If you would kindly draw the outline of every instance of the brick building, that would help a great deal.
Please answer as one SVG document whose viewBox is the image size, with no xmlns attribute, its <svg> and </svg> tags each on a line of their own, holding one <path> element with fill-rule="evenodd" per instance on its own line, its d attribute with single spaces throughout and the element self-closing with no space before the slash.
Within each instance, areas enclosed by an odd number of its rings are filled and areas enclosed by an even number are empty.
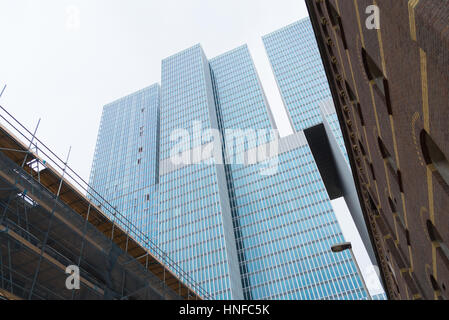
<svg viewBox="0 0 449 320">
<path fill-rule="evenodd" d="M 391 299 L 449 299 L 449 72 L 449 1 L 443 0 L 306 0 L 347 147 L 353 173 L 372 241 L 375 246 L 386 291 Z M 376 30 L 376 8 L 378 8 L 379 26 Z"/>
</svg>

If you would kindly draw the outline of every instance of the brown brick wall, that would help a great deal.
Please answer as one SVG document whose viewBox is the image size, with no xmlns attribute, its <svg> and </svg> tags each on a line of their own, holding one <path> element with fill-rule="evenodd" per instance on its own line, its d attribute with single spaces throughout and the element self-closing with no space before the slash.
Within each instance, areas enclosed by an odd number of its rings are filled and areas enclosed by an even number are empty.
<svg viewBox="0 0 449 320">
<path fill-rule="evenodd" d="M 421 143 L 423 131 L 427 133 L 439 148 L 445 159 L 449 159 L 449 1 L 439 0 L 306 0 L 325 66 L 343 132 L 365 217 L 369 226 L 389 295 L 393 299 L 449 299 L 449 255 L 445 247 L 449 245 L 449 184 L 439 172 L 435 156 L 428 156 Z M 364 12 L 368 6 L 375 4 L 380 8 L 380 30 L 369 30 L 364 24 L 369 15 Z M 334 8 L 341 22 L 333 25 L 330 13 Z M 429 235 L 429 224 L 437 230 L 437 236 Z M 376 67 L 369 66 L 367 71 L 367 59 L 371 59 Z M 374 209 L 370 206 L 369 197 L 374 201 Z M 369 57 L 364 60 L 363 49 Z"/>
</svg>

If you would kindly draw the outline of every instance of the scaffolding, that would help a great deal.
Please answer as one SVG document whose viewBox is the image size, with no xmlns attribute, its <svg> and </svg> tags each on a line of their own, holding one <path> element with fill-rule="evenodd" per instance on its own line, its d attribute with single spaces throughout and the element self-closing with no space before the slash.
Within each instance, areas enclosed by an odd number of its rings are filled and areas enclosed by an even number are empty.
<svg viewBox="0 0 449 320">
<path fill-rule="evenodd" d="M 0 176 L 0 299 L 186 299 L 191 300 L 210 299 L 210 295 L 144 234 L 120 213 L 68 166 L 68 157 L 64 162 L 36 137 L 36 131 L 30 132 L 6 110 L 0 106 Z M 67 289 L 66 281 L 70 274 L 66 273 L 67 266 L 76 266 L 80 272 L 80 288 L 76 290 Z M 21 137 L 27 145 L 20 141 L 14 134 Z M 94 203 L 102 203 L 101 209 Z"/>
</svg>

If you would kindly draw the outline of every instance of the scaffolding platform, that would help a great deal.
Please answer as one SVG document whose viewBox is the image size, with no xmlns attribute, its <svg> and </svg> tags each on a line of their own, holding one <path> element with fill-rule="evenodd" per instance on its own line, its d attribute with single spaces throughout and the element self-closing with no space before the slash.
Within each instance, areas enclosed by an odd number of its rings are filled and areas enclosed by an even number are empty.
<svg viewBox="0 0 449 320">
<path fill-rule="evenodd" d="M 58 157 L 4 109 L 0 107 L 0 191 L 0 299 L 126 299 L 181 299 L 196 300 L 206 299 L 210 296 L 163 252 L 92 189 L 63 161 Z M 66 289 L 66 281 L 69 276 L 66 272 L 67 266 L 77 266 L 80 271 L 80 288 L 75 290 Z M 28 147 L 11 132 L 10 128 L 28 142 Z M 101 209 L 94 203 L 105 203 Z"/>
</svg>

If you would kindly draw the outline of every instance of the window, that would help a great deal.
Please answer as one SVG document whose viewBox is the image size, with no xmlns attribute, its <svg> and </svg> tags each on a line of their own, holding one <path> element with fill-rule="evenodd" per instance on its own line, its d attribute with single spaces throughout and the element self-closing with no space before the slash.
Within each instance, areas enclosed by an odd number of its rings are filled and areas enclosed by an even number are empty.
<svg viewBox="0 0 449 320">
<path fill-rule="evenodd" d="M 331 21 L 332 26 L 336 26 L 338 23 L 338 19 L 340 19 L 339 15 L 335 8 L 330 4 L 329 0 L 325 0 L 325 4 L 329 15 L 329 17 Z"/>
<path fill-rule="evenodd" d="M 394 202 L 391 198 L 392 197 L 388 197 L 388 200 L 390 208 L 392 212 L 393 213 L 397 213 L 397 211 L 396 206 Z"/>
<path fill-rule="evenodd" d="M 432 242 L 436 243 L 439 248 L 440 248 L 446 259 L 449 263 L 449 248 L 443 240 L 439 232 L 433 223 L 429 220 L 426 221 L 426 226 L 429 237 Z"/>
<path fill-rule="evenodd" d="M 441 237 L 439 233 L 436 228 L 430 220 L 427 220 L 426 222 L 426 226 L 429 237 L 432 242 L 441 242 Z"/>
<path fill-rule="evenodd" d="M 361 125 L 364 126 L 365 124 L 362 112 L 360 103 L 357 103 L 356 108 L 358 114 L 361 122 Z"/>
<path fill-rule="evenodd" d="M 339 26 L 339 31 L 336 33 L 340 33 L 339 34 L 342 40 L 345 51 L 346 50 L 348 49 L 347 44 L 346 38 L 343 30 L 343 27 L 341 19 L 339 18 L 338 22 Z"/>
<path fill-rule="evenodd" d="M 390 99 L 388 82 L 380 68 L 379 68 L 375 62 L 369 55 L 363 47 L 362 52 L 363 65 L 365 70 L 366 76 L 367 74 L 369 80 L 374 82 L 375 86 L 384 98 L 386 102 L 388 112 L 391 116 L 392 111 Z"/>
<path fill-rule="evenodd" d="M 390 197 L 388 197 L 388 201 L 390 208 L 390 209 L 392 213 L 397 215 L 398 219 L 402 226 L 406 231 L 407 232 L 406 224 L 404 218 L 401 213 L 397 210 L 396 204 L 396 200 L 394 200 Z"/>
<path fill-rule="evenodd" d="M 379 210 L 378 212 L 377 206 L 375 202 L 371 196 L 372 195 L 368 194 L 368 199 L 370 208 L 373 213 L 378 216 L 379 214 Z"/>
<path fill-rule="evenodd" d="M 333 27 L 338 27 L 336 30 L 337 34 L 341 37 L 345 51 L 347 48 L 347 44 L 345 36 L 343 29 L 342 21 L 339 14 L 335 8 L 330 4 L 329 0 L 325 0 L 326 7 L 328 12 L 331 23 Z"/>
<path fill-rule="evenodd" d="M 410 235 L 410 233 L 408 229 L 405 230 L 406 234 L 406 238 L 407 244 L 409 246 L 411 246 Z"/>
<path fill-rule="evenodd" d="M 429 269 L 428 273 L 429 279 L 429 283 L 434 291 L 435 291 L 436 295 L 437 296 L 439 300 L 441 300 L 443 299 L 441 295 L 441 288 L 434 276 Z M 446 287 L 444 283 L 442 283 L 442 286 L 445 291 L 446 289 Z"/>
<path fill-rule="evenodd" d="M 428 133 L 423 129 L 420 136 L 422 150 L 426 164 L 432 165 L 434 169 L 434 173 L 438 176 L 439 180 L 445 185 L 447 190 L 449 190 L 449 161 L 441 150 Z"/>
<path fill-rule="evenodd" d="M 356 98 L 351 88 L 347 82 L 345 80 L 346 90 L 348 94 L 348 97 L 350 101 L 356 101 Z"/>
<path fill-rule="evenodd" d="M 433 290 L 437 292 L 440 291 L 439 285 L 438 284 L 436 280 L 432 274 L 429 274 L 429 277 L 431 285 L 433 289 Z"/>
<path fill-rule="evenodd" d="M 373 181 L 374 180 L 376 180 L 376 178 L 373 165 L 372 163 L 368 163 L 368 162 L 367 160 L 368 166 L 369 166 Z"/>
<path fill-rule="evenodd" d="M 446 256 L 449 258 L 449 249 L 445 243 L 444 242 L 439 232 L 433 223 L 429 220 L 426 221 L 426 226 L 429 237 L 432 242 L 436 242 L 439 246 L 441 246 Z"/>
<path fill-rule="evenodd" d="M 359 146 L 363 156 L 366 156 L 366 152 L 361 141 L 359 140 L 358 139 Z"/>
<path fill-rule="evenodd" d="M 391 170 L 393 174 L 396 178 L 399 185 L 400 191 L 403 192 L 403 188 L 402 179 L 401 173 L 398 168 L 395 161 L 386 147 L 380 137 L 378 137 L 378 142 L 379 148 L 383 158 L 386 162 L 387 163 L 387 167 Z"/>
<path fill-rule="evenodd" d="M 395 173 L 399 170 L 398 169 L 394 160 L 390 153 L 384 144 L 380 137 L 378 137 L 378 143 L 381 154 L 383 158 L 383 159 L 387 160 L 387 162 L 391 167 Z"/>
</svg>

